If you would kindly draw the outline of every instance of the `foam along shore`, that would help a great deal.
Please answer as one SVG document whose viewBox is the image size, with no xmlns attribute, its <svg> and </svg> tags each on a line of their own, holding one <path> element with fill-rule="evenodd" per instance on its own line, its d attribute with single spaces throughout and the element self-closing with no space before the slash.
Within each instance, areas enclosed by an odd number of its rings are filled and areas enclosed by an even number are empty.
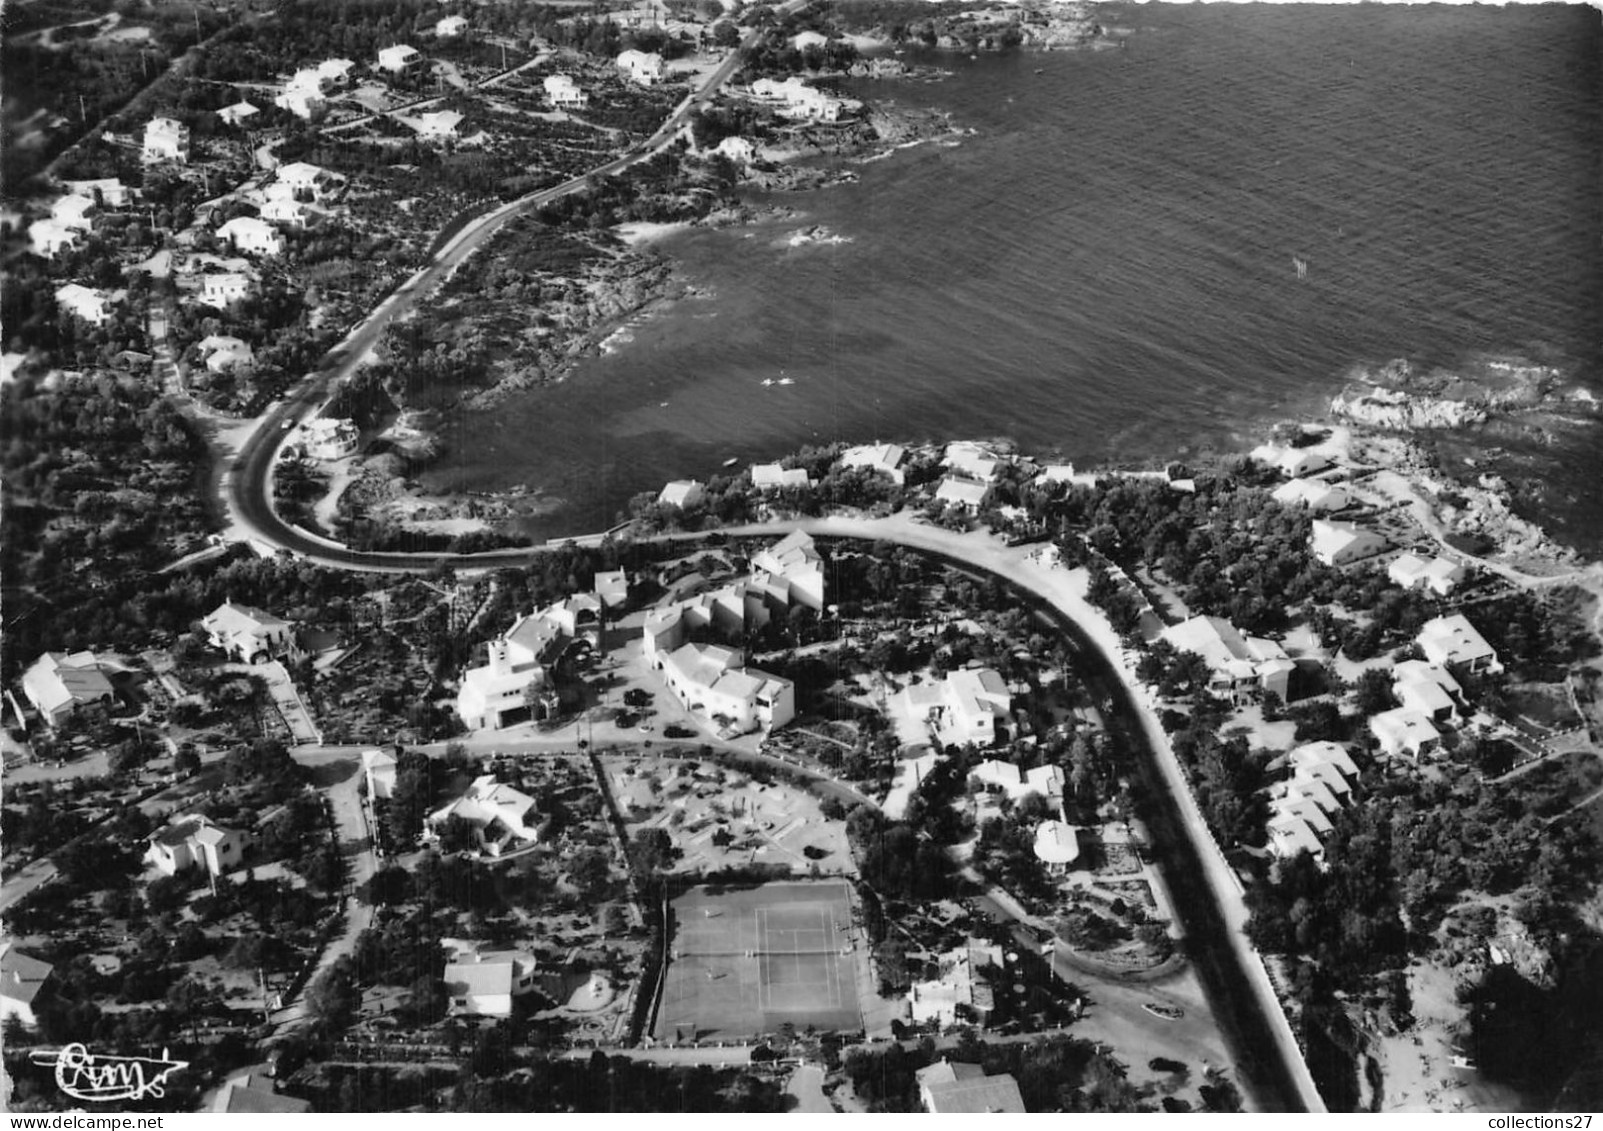
<svg viewBox="0 0 1603 1131">
<path fill-rule="evenodd" d="M 616 226 L 612 230 L 625 244 L 632 248 L 656 242 L 667 236 L 690 229 L 695 226 L 687 221 L 673 222 L 630 221 Z"/>
</svg>

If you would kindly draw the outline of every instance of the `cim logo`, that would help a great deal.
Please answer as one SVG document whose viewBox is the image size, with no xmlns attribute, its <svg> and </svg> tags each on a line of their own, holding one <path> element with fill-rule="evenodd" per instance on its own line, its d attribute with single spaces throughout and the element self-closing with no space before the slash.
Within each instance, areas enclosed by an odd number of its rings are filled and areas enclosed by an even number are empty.
<svg viewBox="0 0 1603 1131">
<path fill-rule="evenodd" d="M 55 1052 L 43 1050 L 33 1052 L 30 1058 L 34 1064 L 54 1068 L 56 1084 L 67 1095 L 86 1102 L 106 1102 L 164 1097 L 166 1078 L 172 1073 L 188 1066 L 188 1062 L 169 1059 L 165 1048 L 161 1058 L 123 1057 L 91 1054 L 83 1043 L 72 1043 Z"/>
</svg>

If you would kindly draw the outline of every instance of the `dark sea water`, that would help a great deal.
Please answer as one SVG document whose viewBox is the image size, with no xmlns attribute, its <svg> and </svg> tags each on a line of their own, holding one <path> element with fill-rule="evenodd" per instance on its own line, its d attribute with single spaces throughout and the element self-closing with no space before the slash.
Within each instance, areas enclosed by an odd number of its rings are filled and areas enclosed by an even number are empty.
<svg viewBox="0 0 1603 1131">
<path fill-rule="evenodd" d="M 1134 462 L 1236 447 L 1279 418 L 1317 413 L 1354 365 L 1406 356 L 1418 364 L 1454 366 L 1489 352 L 1560 364 L 1580 383 L 1603 392 L 1603 39 L 1598 12 L 1586 7 L 1301 6 L 1109 6 L 1102 21 L 1133 29 L 1121 50 L 923 57 L 956 72 L 940 83 L 852 83 L 853 95 L 948 110 L 975 133 L 955 145 L 923 144 L 861 166 L 858 183 L 761 199 L 802 210 L 804 218 L 672 236 L 658 245 L 710 298 L 685 300 L 634 329 L 632 343 L 584 363 L 563 383 L 461 420 L 429 485 L 474 490 L 536 486 L 562 503 L 533 529 L 546 536 L 604 528 L 632 495 L 674 477 L 714 475 L 726 458 L 769 459 L 814 441 L 1000 436 L 1085 463 Z M 1540 517 L 1577 538 L 1603 528 L 1603 445 L 1592 431 L 1574 431 L 1520 465 L 1547 486 Z M 789 247 L 789 235 L 818 223 L 850 242 Z"/>
</svg>

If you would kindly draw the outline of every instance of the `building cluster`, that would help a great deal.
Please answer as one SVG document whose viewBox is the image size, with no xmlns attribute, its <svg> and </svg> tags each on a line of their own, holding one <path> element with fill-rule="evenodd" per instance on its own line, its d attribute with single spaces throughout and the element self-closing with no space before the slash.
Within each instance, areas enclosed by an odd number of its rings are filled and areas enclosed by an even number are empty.
<svg viewBox="0 0 1603 1131">
<path fill-rule="evenodd" d="M 902 701 L 895 706 L 908 717 L 926 720 L 931 734 L 942 747 L 959 747 L 971 744 L 980 747 L 987 747 L 1006 737 L 1012 709 L 1012 696 L 1000 675 L 992 669 L 962 669 L 949 673 L 939 681 L 912 684 L 896 695 Z"/>
<path fill-rule="evenodd" d="M 1333 828 L 1332 819 L 1349 803 L 1353 785 L 1358 781 L 1358 769 L 1347 750 L 1338 744 L 1326 741 L 1303 745 L 1291 750 L 1284 760 L 1291 776 L 1269 788 L 1269 850 L 1279 858 L 1288 858 L 1305 851 L 1322 861 L 1324 841 Z"/>
<path fill-rule="evenodd" d="M 1001 946 L 970 937 L 966 944 L 938 957 L 936 977 L 913 983 L 907 994 L 908 1016 L 915 1025 L 933 1023 L 943 1030 L 959 1023 L 987 1024 L 996 1007 L 992 979 L 1000 976 L 1004 966 Z"/>
<path fill-rule="evenodd" d="M 1426 660 L 1401 662 L 1393 668 L 1393 692 L 1402 705 L 1370 718 L 1370 728 L 1384 756 L 1417 759 L 1441 746 L 1444 727 L 1451 727 L 1469 715 L 1459 678 L 1493 674 L 1503 671 L 1495 650 L 1462 613 L 1433 619 L 1423 626 L 1415 639 Z"/>
<path fill-rule="evenodd" d="M 1164 629 L 1160 635 L 1179 652 L 1190 652 L 1202 657 L 1210 673 L 1208 689 L 1214 696 L 1234 702 L 1249 694 L 1274 692 L 1284 702 L 1290 699 L 1290 680 L 1297 666 L 1278 643 L 1268 639 L 1245 636 L 1225 619 L 1213 616 L 1198 616 Z"/>
<path fill-rule="evenodd" d="M 538 842 L 541 822 L 534 798 L 498 780 L 492 773 L 475 779 L 464 794 L 429 814 L 425 823 L 427 838 L 437 840 L 443 827 L 452 820 L 464 821 L 471 826 L 476 849 L 485 855 L 497 856 Z"/>
<path fill-rule="evenodd" d="M 632 81 L 643 86 L 655 86 L 666 80 L 666 69 L 662 57 L 656 53 L 649 53 L 631 49 L 623 52 L 617 57 L 616 66 Z"/>
<path fill-rule="evenodd" d="M 836 122 L 861 107 L 855 101 L 834 96 L 809 85 L 796 75 L 782 80 L 759 78 L 751 86 L 753 96 L 762 101 L 776 105 L 777 111 L 781 116 L 795 120 L 831 123 Z"/>
</svg>

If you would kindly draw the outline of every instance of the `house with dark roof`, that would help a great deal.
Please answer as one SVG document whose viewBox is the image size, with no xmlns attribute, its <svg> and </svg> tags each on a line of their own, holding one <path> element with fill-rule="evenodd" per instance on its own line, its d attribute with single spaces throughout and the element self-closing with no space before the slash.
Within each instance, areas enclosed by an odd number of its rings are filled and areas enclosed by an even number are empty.
<svg viewBox="0 0 1603 1131">
<path fill-rule="evenodd" d="M 278 1093 L 275 1079 L 264 1074 L 255 1072 L 228 1082 L 219 1094 L 213 1110 L 220 1113 L 287 1114 L 307 1113 L 312 1111 L 312 1105 L 306 1100 Z"/>
<path fill-rule="evenodd" d="M 53 969 L 51 964 L 17 951 L 9 940 L 0 944 L 0 1020 L 16 1017 L 29 1027 L 36 1025 L 35 1003 L 45 989 Z"/>
</svg>

